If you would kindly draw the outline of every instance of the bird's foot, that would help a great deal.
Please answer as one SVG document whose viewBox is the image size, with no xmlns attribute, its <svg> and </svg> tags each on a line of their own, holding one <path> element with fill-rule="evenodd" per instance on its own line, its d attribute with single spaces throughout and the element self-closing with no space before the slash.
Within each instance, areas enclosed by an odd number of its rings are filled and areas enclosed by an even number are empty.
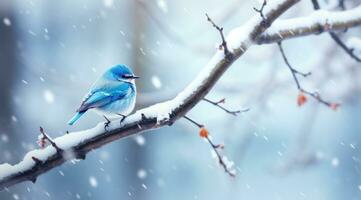
<svg viewBox="0 0 361 200">
<path fill-rule="evenodd" d="M 122 117 L 121 121 L 120 119 L 120 124 L 122 124 L 122 123 L 126 118 L 128 116 L 121 114 L 118 113 L 118 115 Z"/>
<path fill-rule="evenodd" d="M 110 126 L 109 125 L 111 122 L 107 117 L 103 115 L 104 119 L 105 117 L 106 122 L 104 124 L 104 130 L 107 131 L 109 131 L 106 129 Z"/>
</svg>

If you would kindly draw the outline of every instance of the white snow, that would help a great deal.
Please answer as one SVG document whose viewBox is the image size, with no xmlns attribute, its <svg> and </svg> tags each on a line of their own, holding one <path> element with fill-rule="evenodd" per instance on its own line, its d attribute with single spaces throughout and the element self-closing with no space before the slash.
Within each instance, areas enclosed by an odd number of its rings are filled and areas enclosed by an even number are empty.
<svg viewBox="0 0 361 200">
<path fill-rule="evenodd" d="M 361 6 L 345 11 L 339 11 L 341 12 L 333 11 L 320 10 L 314 12 L 308 16 L 304 17 L 300 17 L 291 19 L 276 20 L 272 25 L 264 34 L 275 34 L 286 31 L 291 29 L 295 30 L 300 29 L 306 29 L 317 24 L 335 24 L 342 23 L 346 21 L 355 21 L 361 19 Z"/>
<path fill-rule="evenodd" d="M 166 1 L 164 0 L 157 0 L 157 4 L 160 9 L 165 13 L 168 13 L 168 6 Z"/>
<path fill-rule="evenodd" d="M 229 49 L 232 50 L 239 48 L 243 51 L 245 51 L 253 42 L 250 37 L 256 25 L 261 24 L 259 23 L 263 20 L 259 14 L 260 13 L 255 13 L 255 16 L 250 19 L 245 23 L 243 25 L 233 29 L 230 32 L 227 36 L 226 39 Z M 263 13 L 265 14 L 272 10 L 277 9 L 283 1 L 284 0 L 274 0 L 270 1 L 267 1 L 267 5 L 264 9 Z"/>
<path fill-rule="evenodd" d="M 6 163 L 0 165 L 0 179 L 8 176 L 14 173 L 17 173 L 32 168 L 35 164 L 31 157 L 35 157 L 41 160 L 45 160 L 52 155 L 56 154 L 56 150 L 50 145 L 43 149 L 39 149 L 33 150 L 27 153 L 22 161 L 17 164 L 13 165 Z M 54 139 L 54 141 L 59 147 L 67 152 L 74 146 L 80 143 L 89 138 L 91 138 L 103 132 L 104 130 L 104 123 L 100 123 L 95 127 L 88 130 L 78 132 L 74 132 Z"/>
<path fill-rule="evenodd" d="M 1 141 L 5 143 L 7 143 L 9 140 L 8 136 L 5 134 L 1 134 Z"/>
<path fill-rule="evenodd" d="M 153 85 L 156 89 L 160 89 L 162 87 L 162 83 L 158 76 L 152 76 L 151 79 L 151 81 Z"/>
<path fill-rule="evenodd" d="M 97 179 L 93 176 L 90 176 L 89 179 L 89 184 L 92 186 L 90 187 L 96 188 L 98 185 Z"/>
<path fill-rule="evenodd" d="M 138 178 L 141 179 L 145 179 L 147 176 L 147 172 L 143 169 L 139 169 L 137 173 Z"/>
<path fill-rule="evenodd" d="M 16 116 L 12 115 L 11 118 L 11 119 L 13 122 L 17 122 L 18 120 Z"/>
<path fill-rule="evenodd" d="M 19 200 L 20 199 L 19 195 L 14 193 L 12 196 L 14 200 Z"/>
<path fill-rule="evenodd" d="M 45 91 L 44 89 L 43 96 L 46 102 L 50 104 L 54 103 L 55 98 L 53 92 L 50 90 L 46 89 Z"/>
<path fill-rule="evenodd" d="M 59 169 L 59 173 L 61 176 L 65 176 L 64 172 L 60 170 Z"/>
<path fill-rule="evenodd" d="M 339 160 L 336 156 L 335 158 L 332 158 L 331 163 L 332 166 L 334 167 L 338 167 L 339 165 Z"/>
<path fill-rule="evenodd" d="M 105 7 L 109 8 L 113 6 L 114 2 L 114 0 L 103 0 L 103 3 Z"/>
<path fill-rule="evenodd" d="M 7 26 L 11 26 L 12 23 L 11 22 L 9 18 L 5 17 L 4 19 L 3 17 L 3 23 Z"/>
<path fill-rule="evenodd" d="M 144 136 L 140 135 L 137 135 L 135 138 L 136 143 L 140 146 L 144 146 L 145 144 L 145 140 Z"/>
</svg>

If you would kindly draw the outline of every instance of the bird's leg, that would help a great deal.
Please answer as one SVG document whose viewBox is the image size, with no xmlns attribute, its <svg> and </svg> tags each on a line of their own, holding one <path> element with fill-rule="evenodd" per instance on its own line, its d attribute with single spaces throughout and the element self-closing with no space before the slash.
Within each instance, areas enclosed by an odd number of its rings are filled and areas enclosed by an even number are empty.
<svg viewBox="0 0 361 200">
<path fill-rule="evenodd" d="M 122 117 L 121 121 L 120 119 L 120 124 L 122 124 L 122 123 L 126 118 L 128 116 L 118 113 L 116 114 Z"/>
<path fill-rule="evenodd" d="M 107 131 L 107 127 L 109 127 L 109 124 L 112 122 L 104 115 L 102 116 L 105 118 L 106 122 L 104 123 L 104 127 L 105 131 Z"/>
</svg>

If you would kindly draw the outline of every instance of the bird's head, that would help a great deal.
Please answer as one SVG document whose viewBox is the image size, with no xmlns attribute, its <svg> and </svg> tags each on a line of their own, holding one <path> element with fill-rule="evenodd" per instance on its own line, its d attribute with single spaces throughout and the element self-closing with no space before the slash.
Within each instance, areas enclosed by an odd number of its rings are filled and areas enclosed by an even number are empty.
<svg viewBox="0 0 361 200">
<path fill-rule="evenodd" d="M 126 82 L 134 83 L 134 80 L 140 78 L 140 77 L 135 75 L 129 67 L 125 65 L 120 64 L 111 68 L 105 73 L 105 77 L 110 80 Z"/>
</svg>

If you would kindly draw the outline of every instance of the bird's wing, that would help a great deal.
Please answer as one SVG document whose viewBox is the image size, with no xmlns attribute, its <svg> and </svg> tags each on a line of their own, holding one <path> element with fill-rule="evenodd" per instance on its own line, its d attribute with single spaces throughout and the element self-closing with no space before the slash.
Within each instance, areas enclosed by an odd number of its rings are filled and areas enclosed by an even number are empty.
<svg viewBox="0 0 361 200">
<path fill-rule="evenodd" d="M 101 107 L 106 105 L 115 101 L 123 98 L 128 94 L 129 86 L 125 84 L 122 84 L 116 87 L 111 87 L 107 88 L 99 89 L 92 91 L 86 96 L 81 104 L 81 105 L 77 111 L 78 112 L 84 112 L 89 109 L 94 108 Z"/>
</svg>

